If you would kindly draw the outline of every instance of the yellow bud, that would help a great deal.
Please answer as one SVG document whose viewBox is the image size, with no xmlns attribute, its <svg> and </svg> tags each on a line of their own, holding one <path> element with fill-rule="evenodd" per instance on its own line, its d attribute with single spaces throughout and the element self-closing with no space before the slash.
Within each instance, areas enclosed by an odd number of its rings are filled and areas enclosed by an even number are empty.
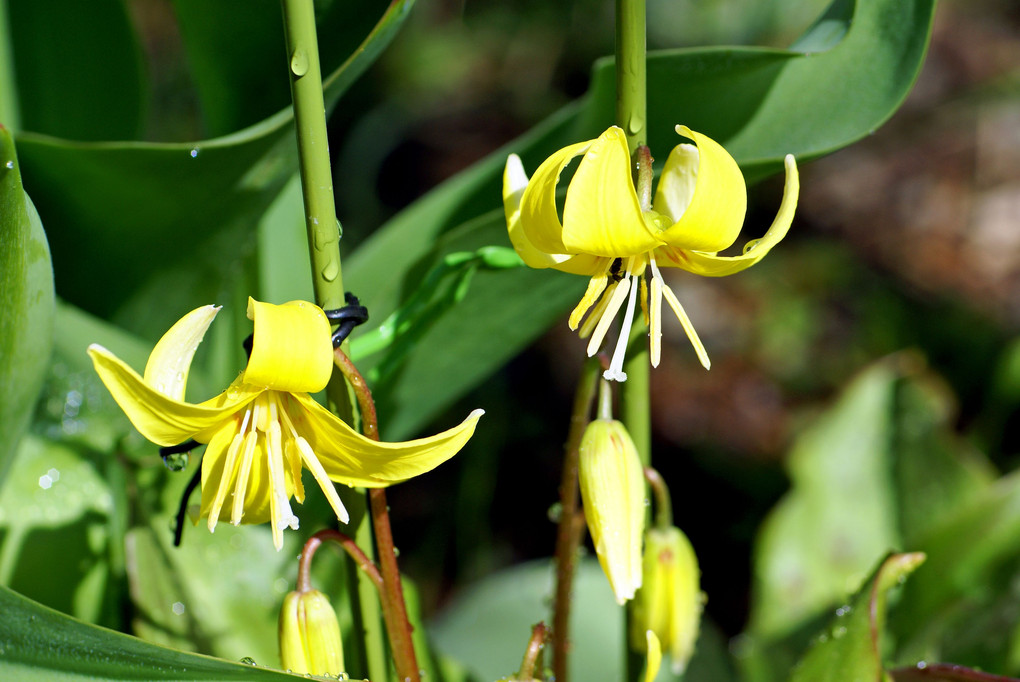
<svg viewBox="0 0 1020 682">
<path fill-rule="evenodd" d="M 633 597 L 642 580 L 641 542 L 645 516 L 645 489 L 642 465 L 634 444 L 622 423 L 608 419 L 599 419 L 589 423 L 580 443 L 579 473 L 580 485 L 586 519 L 600 563 L 620 604 Z"/>
<path fill-rule="evenodd" d="M 654 633 L 670 656 L 673 674 L 682 673 L 693 653 L 698 634 L 700 618 L 704 599 L 699 586 L 700 574 L 695 553 L 688 539 L 677 527 L 653 528 L 646 533 L 643 567 L 643 585 L 635 597 L 631 634 L 631 646 L 641 652 L 646 646 L 646 630 Z"/>
<path fill-rule="evenodd" d="M 279 622 L 279 641 L 281 662 L 283 669 L 302 674 L 325 675 L 338 675 L 345 671 L 340 630 L 336 614 L 325 594 L 316 590 L 303 592 L 291 591 L 284 599 Z"/>
</svg>

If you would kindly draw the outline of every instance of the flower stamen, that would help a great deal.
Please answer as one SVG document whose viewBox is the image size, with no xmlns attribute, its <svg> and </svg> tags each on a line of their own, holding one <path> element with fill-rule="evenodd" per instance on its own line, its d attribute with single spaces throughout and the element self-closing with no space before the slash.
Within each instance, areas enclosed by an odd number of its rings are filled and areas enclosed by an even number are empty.
<svg viewBox="0 0 1020 682">
<path fill-rule="evenodd" d="M 650 262 L 654 278 L 659 281 L 662 294 L 665 298 L 676 315 L 693 346 L 698 356 L 700 362 L 705 369 L 710 369 L 710 359 L 694 327 L 684 309 L 670 288 L 665 283 L 653 257 Z M 660 310 L 656 315 L 661 316 Z"/>
<path fill-rule="evenodd" d="M 626 381 L 627 375 L 623 370 L 623 364 L 625 359 L 627 347 L 632 326 L 636 300 L 639 287 L 638 275 L 630 275 L 630 292 L 627 307 L 617 343 L 609 369 L 605 371 L 603 376 L 607 380 Z"/>
<path fill-rule="evenodd" d="M 629 268 L 626 274 L 613 290 L 612 295 L 600 317 L 587 347 L 588 358 L 596 354 L 601 346 L 611 324 L 616 317 L 631 288 L 632 283 Z"/>
</svg>

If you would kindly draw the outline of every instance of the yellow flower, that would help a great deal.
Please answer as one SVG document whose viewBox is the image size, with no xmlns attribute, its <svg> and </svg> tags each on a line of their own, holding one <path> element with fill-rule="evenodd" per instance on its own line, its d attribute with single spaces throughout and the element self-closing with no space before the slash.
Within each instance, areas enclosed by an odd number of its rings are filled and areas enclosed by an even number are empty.
<svg viewBox="0 0 1020 682">
<path fill-rule="evenodd" d="M 765 236 L 746 245 L 741 256 L 717 256 L 736 241 L 746 210 L 746 187 L 737 163 L 716 141 L 680 125 L 676 131 L 696 143 L 677 145 L 666 160 L 652 205 L 642 205 L 632 179 L 632 164 L 625 133 L 615 125 L 597 139 L 566 146 L 545 160 L 529 181 L 519 157 L 511 154 L 505 166 L 503 196 L 510 240 L 523 261 L 532 268 L 550 268 L 591 277 L 586 293 L 568 319 L 573 330 L 595 305 L 581 329 L 581 338 L 592 335 L 587 350 L 589 357 L 598 351 L 613 320 L 626 302 L 627 306 L 618 344 L 605 378 L 622 381 L 627 378 L 621 367 L 638 296 L 649 325 L 651 364 L 657 367 L 661 353 L 661 305 L 664 297 L 680 321 L 706 370 L 711 363 L 683 307 L 661 277 L 660 267 L 677 267 L 702 276 L 728 276 L 752 266 L 785 236 L 793 218 L 799 191 L 798 171 L 792 154 L 785 157 L 786 185 L 778 215 Z M 567 189 L 561 220 L 555 197 L 560 174 L 574 157 L 584 155 Z"/>
<path fill-rule="evenodd" d="M 350 520 L 332 481 L 352 486 L 385 487 L 429 471 L 455 454 L 469 439 L 482 412 L 476 409 L 461 425 L 432 437 L 401 443 L 376 442 L 361 435 L 320 405 L 308 394 L 325 388 L 333 368 L 329 322 L 320 308 L 302 300 L 276 306 L 249 299 L 248 315 L 254 322 L 254 340 L 248 366 L 223 393 L 198 405 L 183 401 L 191 358 L 219 308 L 211 305 L 196 309 L 177 322 L 156 345 L 141 376 L 106 349 L 93 343 L 88 350 L 99 376 L 138 431 L 159 446 L 172 446 L 191 439 L 208 444 L 202 463 L 201 515 L 213 532 L 218 520 L 229 519 L 232 524 L 271 522 L 275 547 L 282 548 L 284 527 L 298 528 L 298 520 L 290 505 L 291 496 L 303 503 L 302 468 L 308 468 L 341 522 Z"/>
<path fill-rule="evenodd" d="M 278 629 L 281 664 L 284 669 L 298 674 L 327 675 L 337 676 L 344 672 L 344 660 L 340 629 L 336 614 L 326 595 L 316 589 L 303 592 L 291 591 L 284 599 L 280 615 Z"/>
<path fill-rule="evenodd" d="M 632 598 L 642 582 L 642 563 L 641 546 L 645 517 L 645 489 L 642 465 L 634 443 L 622 423 L 616 420 L 601 418 L 590 422 L 583 435 L 579 451 L 579 480 L 586 521 L 601 565 L 620 604 Z"/>
<path fill-rule="evenodd" d="M 677 527 L 651 528 L 646 534 L 643 567 L 643 583 L 635 598 L 631 632 L 631 646 L 639 651 L 646 645 L 646 632 L 653 632 L 670 654 L 672 672 L 677 675 L 683 672 L 694 651 L 704 599 L 699 586 L 700 574 L 696 556 L 688 538 Z"/>
</svg>

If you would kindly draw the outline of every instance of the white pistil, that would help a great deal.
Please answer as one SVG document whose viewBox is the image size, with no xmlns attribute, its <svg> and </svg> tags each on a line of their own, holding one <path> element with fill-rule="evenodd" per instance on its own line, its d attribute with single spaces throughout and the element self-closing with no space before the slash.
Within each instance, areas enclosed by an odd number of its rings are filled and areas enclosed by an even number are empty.
<svg viewBox="0 0 1020 682">
<path fill-rule="evenodd" d="M 591 357 L 597 353 L 611 324 L 618 313 L 630 289 L 631 283 L 630 271 L 628 270 L 624 278 L 618 282 L 607 305 L 600 318 L 587 347 L 587 355 Z"/>
<path fill-rule="evenodd" d="M 609 369 L 604 372 L 604 378 L 611 381 L 613 380 L 621 382 L 626 381 L 628 375 L 622 370 L 632 325 L 637 293 L 639 286 L 637 275 L 630 275 L 630 293 L 626 310 L 618 341 Z"/>
</svg>

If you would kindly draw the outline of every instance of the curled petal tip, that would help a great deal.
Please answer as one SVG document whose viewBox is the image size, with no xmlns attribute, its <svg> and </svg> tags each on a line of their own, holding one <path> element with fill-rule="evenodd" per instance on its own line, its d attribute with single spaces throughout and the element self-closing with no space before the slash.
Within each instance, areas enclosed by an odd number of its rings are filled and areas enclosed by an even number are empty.
<svg viewBox="0 0 1020 682">
<path fill-rule="evenodd" d="M 477 419 L 485 414 L 485 409 L 477 408 L 468 415 L 468 419 Z"/>
</svg>

